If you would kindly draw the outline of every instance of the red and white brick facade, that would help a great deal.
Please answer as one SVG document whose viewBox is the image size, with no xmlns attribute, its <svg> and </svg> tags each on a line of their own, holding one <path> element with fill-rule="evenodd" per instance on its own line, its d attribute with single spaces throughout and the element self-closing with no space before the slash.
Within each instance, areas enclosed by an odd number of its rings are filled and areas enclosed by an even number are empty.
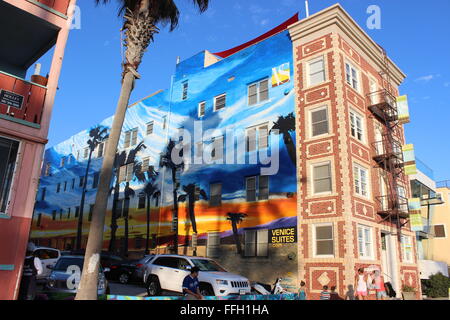
<svg viewBox="0 0 450 320">
<path fill-rule="evenodd" d="M 359 267 L 378 266 L 383 269 L 382 254 L 382 232 L 386 234 L 387 246 L 391 248 L 389 262 L 391 279 L 385 280 L 393 282 L 399 296 L 403 285 L 415 287 L 420 298 L 420 284 L 416 257 L 414 248 L 411 262 L 402 261 L 402 247 L 399 240 L 397 227 L 386 222 L 381 222 L 382 218 L 377 214 L 378 204 L 376 197 L 381 195 L 380 184 L 380 170 L 373 159 L 375 152 L 373 145 L 375 141 L 375 128 L 378 123 L 369 110 L 369 102 L 366 96 L 372 91 L 369 87 L 369 79 L 375 79 L 378 89 L 382 88 L 382 79 L 379 73 L 382 67 L 383 56 L 381 50 L 338 4 L 318 13 L 289 27 L 293 43 L 295 72 L 296 93 L 298 208 L 299 251 L 299 279 L 306 280 L 308 293 L 312 299 L 318 298 L 323 285 L 336 286 L 341 297 L 347 294 L 350 285 L 354 285 L 355 272 Z M 331 224 L 333 228 L 334 254 L 326 256 L 315 256 L 315 240 L 314 235 L 315 225 Z M 331 163 L 332 192 L 318 195 L 313 193 L 312 166 L 321 163 Z M 359 257 L 357 228 L 359 224 L 370 228 L 372 236 L 373 248 L 372 257 L 363 259 Z M 310 111 L 317 108 L 327 108 L 329 132 L 313 138 Z M 308 62 L 320 57 L 324 57 L 325 81 L 313 86 L 308 86 Z M 356 194 L 354 184 L 354 165 L 367 169 L 369 186 L 367 197 Z M 362 116 L 364 140 L 360 141 L 351 135 L 350 118 L 350 110 Z M 359 90 L 353 89 L 346 81 L 345 62 L 349 63 L 358 70 Z M 390 61 L 393 91 L 398 95 L 398 87 L 406 76 Z M 410 236 L 415 249 L 415 238 L 408 225 L 401 229 L 401 235 Z M 409 183 L 406 177 L 402 182 L 409 195 Z"/>
</svg>

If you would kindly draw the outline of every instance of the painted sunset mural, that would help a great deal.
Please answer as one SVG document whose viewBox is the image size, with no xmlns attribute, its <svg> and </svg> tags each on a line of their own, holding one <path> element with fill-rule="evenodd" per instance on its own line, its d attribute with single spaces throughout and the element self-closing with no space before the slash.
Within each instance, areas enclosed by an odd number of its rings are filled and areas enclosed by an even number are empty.
<svg viewBox="0 0 450 320">
<path fill-rule="evenodd" d="M 207 232 L 219 231 L 222 238 L 235 237 L 246 229 L 272 229 L 296 226 L 296 203 L 295 132 L 292 45 L 286 30 L 210 65 L 204 65 L 210 53 L 202 52 L 178 64 L 171 87 L 144 99 L 128 109 L 116 158 L 116 168 L 112 181 L 105 231 L 104 248 L 113 251 L 147 250 L 172 245 L 177 241 L 179 246 L 187 244 L 193 233 L 198 233 L 199 245 L 206 239 Z M 85 241 L 89 228 L 90 208 L 94 201 L 103 152 L 113 118 L 107 119 L 46 151 L 33 222 L 32 239 L 48 241 L 47 245 L 77 247 L 80 239 Z M 182 163 L 174 163 L 170 152 L 182 142 L 184 147 Z M 178 137 L 182 132 L 188 132 L 191 136 Z M 202 163 L 202 158 L 212 160 L 209 164 Z M 262 168 L 268 169 L 269 173 L 263 174 Z M 261 157 L 269 149 L 267 158 Z M 173 237 L 178 228 L 178 238 Z"/>
</svg>

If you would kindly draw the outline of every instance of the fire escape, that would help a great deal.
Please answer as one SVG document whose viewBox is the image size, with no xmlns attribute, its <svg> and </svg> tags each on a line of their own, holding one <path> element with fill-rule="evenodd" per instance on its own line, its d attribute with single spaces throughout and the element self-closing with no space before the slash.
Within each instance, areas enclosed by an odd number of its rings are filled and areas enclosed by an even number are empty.
<svg viewBox="0 0 450 320">
<path fill-rule="evenodd" d="M 373 144 L 374 150 L 374 154 L 373 158 L 378 166 L 382 170 L 384 177 L 384 181 L 381 195 L 377 197 L 378 207 L 378 213 L 382 218 L 380 223 L 388 221 L 399 229 L 405 224 L 405 220 L 409 217 L 408 201 L 405 189 L 400 182 L 405 181 L 404 161 L 402 148 L 403 142 L 403 134 L 401 125 L 398 114 L 396 98 L 391 82 L 389 62 L 386 52 L 383 48 L 383 66 L 380 75 L 382 79 L 382 89 L 376 92 L 372 92 L 367 96 L 369 104 L 369 109 L 375 118 L 378 119 L 382 127 L 382 131 L 378 136 Z"/>
</svg>

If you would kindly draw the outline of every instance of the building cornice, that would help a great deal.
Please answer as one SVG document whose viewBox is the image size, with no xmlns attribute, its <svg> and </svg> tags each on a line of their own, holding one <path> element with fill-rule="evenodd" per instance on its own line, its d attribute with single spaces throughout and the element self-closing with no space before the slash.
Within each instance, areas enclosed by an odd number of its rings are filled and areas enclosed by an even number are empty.
<svg viewBox="0 0 450 320">
<path fill-rule="evenodd" d="M 336 4 L 332 6 L 296 23 L 291 25 L 288 29 L 293 42 L 328 27 L 335 25 L 344 33 L 371 59 L 375 62 L 379 70 L 382 70 L 384 65 L 384 61 L 382 48 L 375 42 L 370 37 L 342 7 L 341 5 Z M 394 62 L 389 57 L 388 59 L 392 78 L 397 85 L 400 85 L 406 77 L 406 76 Z"/>
</svg>

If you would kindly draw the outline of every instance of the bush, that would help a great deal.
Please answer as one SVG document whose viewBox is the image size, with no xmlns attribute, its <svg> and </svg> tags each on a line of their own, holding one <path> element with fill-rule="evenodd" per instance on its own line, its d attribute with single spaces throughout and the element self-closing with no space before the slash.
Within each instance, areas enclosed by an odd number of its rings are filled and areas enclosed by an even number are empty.
<svg viewBox="0 0 450 320">
<path fill-rule="evenodd" d="M 445 297 L 449 297 L 450 278 L 445 276 L 441 273 L 436 273 L 438 274 L 433 275 L 427 280 L 423 280 L 423 293 L 428 297 L 434 298 Z"/>
</svg>

